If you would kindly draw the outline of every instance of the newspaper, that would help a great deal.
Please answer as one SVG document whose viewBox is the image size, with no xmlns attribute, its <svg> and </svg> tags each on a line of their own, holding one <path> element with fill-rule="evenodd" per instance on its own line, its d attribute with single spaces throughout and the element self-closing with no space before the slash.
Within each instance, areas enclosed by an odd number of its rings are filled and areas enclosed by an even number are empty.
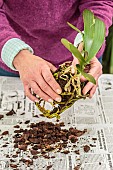
<svg viewBox="0 0 113 170">
<path fill-rule="evenodd" d="M 78 154 L 71 152 L 69 154 L 55 153 L 49 153 L 55 155 L 55 158 L 46 159 L 41 157 L 37 158 L 34 162 L 30 167 L 25 166 L 25 164 L 19 163 L 20 158 L 26 158 L 27 156 L 23 151 L 15 160 L 19 165 L 18 169 L 21 170 L 46 170 L 48 165 L 52 165 L 50 170 L 73 170 L 78 165 L 80 165 L 79 170 L 113 170 L 113 75 L 104 74 L 99 78 L 98 86 L 97 90 L 92 99 L 88 98 L 84 100 L 82 99 L 78 101 L 70 108 L 61 114 L 61 118 L 60 121 L 65 123 L 65 128 L 74 127 L 81 130 L 86 129 L 88 130 L 84 135 L 79 138 L 79 142 L 77 142 L 77 147 L 80 151 L 80 154 Z M 23 86 L 19 78 L 5 77 L 0 77 L 0 114 L 4 115 L 4 118 L 0 120 L 0 134 L 4 131 L 9 131 L 9 135 L 5 135 L 3 138 L 0 136 L 0 170 L 9 170 L 12 168 L 8 165 L 10 164 L 10 159 L 6 157 L 9 155 L 11 159 L 13 154 L 16 150 L 13 146 L 14 125 L 20 124 L 22 128 L 27 128 L 28 125 L 24 123 L 26 120 L 30 120 L 30 122 L 39 122 L 43 120 L 46 121 L 51 121 L 56 123 L 56 119 L 49 119 L 40 116 L 40 112 L 37 108 L 34 103 L 29 100 L 24 94 Z M 90 150 L 86 154 L 82 147 L 84 145 L 90 145 Z M 17 113 L 11 116 L 6 116 L 6 113 L 10 111 L 12 109 Z M 2 147 L 7 142 L 9 143 L 8 147 Z M 37 117 L 33 117 L 37 115 Z M 96 139 L 98 140 L 91 140 Z"/>
</svg>

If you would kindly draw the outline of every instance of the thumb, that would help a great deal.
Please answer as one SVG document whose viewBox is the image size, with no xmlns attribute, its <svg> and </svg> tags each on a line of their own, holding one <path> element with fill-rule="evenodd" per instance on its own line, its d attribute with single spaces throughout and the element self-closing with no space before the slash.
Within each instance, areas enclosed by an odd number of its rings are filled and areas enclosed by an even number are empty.
<svg viewBox="0 0 113 170">
<path fill-rule="evenodd" d="M 77 66 L 75 65 L 80 63 L 79 62 L 77 58 L 75 57 L 73 57 L 72 66 Z"/>
<path fill-rule="evenodd" d="M 79 64 L 79 62 L 77 58 L 75 57 L 77 56 L 73 56 L 74 58 L 72 62 L 72 66 L 71 71 L 73 75 L 75 73 L 75 69 L 73 68 L 77 65 L 75 64 Z M 78 47 L 78 49 L 81 53 L 83 49 L 83 42 L 81 42 Z"/>
<path fill-rule="evenodd" d="M 71 67 L 71 73 L 74 74 L 75 72 L 75 68 L 76 64 L 79 64 L 79 62 L 77 58 L 73 57 L 73 59 Z"/>
<path fill-rule="evenodd" d="M 78 49 L 81 53 L 83 50 L 83 46 L 84 46 L 83 42 L 81 42 L 78 47 Z"/>
</svg>

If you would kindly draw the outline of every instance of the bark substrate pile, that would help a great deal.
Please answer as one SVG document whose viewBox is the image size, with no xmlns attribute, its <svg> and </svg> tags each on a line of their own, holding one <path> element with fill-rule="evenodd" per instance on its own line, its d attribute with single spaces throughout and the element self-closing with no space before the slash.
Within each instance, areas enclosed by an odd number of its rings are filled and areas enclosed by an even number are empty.
<svg viewBox="0 0 113 170">
<path fill-rule="evenodd" d="M 68 129 L 65 129 L 64 126 L 65 126 L 63 122 L 54 124 L 55 123 L 42 121 L 43 122 L 35 123 L 31 123 L 29 127 L 30 128 L 24 129 L 21 128 L 14 131 L 14 133 L 17 133 L 13 136 L 14 138 L 14 147 L 20 149 L 16 152 L 19 153 L 22 149 L 22 151 L 26 151 L 31 153 L 32 157 L 31 159 L 22 159 L 20 160 L 28 166 L 34 165 L 33 164 L 33 159 L 37 159 L 38 157 L 42 156 L 47 159 L 51 158 L 55 158 L 55 156 L 51 156 L 50 158 L 49 152 L 62 152 L 60 153 L 66 154 L 71 153 L 69 152 L 74 150 L 75 154 L 80 154 L 79 151 L 80 150 L 76 150 L 78 138 L 81 136 L 86 132 L 87 132 L 87 128 L 82 131 L 72 127 Z M 90 149 L 91 148 L 87 145 L 86 144 L 83 148 L 84 152 L 88 152 Z M 68 146 L 69 142 L 72 146 L 72 149 L 70 150 L 69 145 Z M 12 163 L 11 166 L 12 167 L 14 168 L 15 166 L 16 165 Z M 15 126 L 15 128 L 19 128 L 19 126 Z M 77 168 L 78 169 L 79 169 L 78 165 Z M 46 168 L 49 169 L 49 167 Z"/>
<path fill-rule="evenodd" d="M 14 137 L 14 147 L 19 149 L 18 152 L 22 150 L 25 151 L 30 151 L 32 156 L 34 156 L 30 159 L 22 159 L 20 160 L 28 166 L 33 165 L 33 159 L 37 159 L 40 156 L 42 156 L 47 159 L 51 158 L 55 158 L 55 156 L 51 156 L 51 157 L 47 154 L 50 152 L 60 152 L 64 154 L 68 154 L 70 151 L 70 149 L 68 147 L 68 143 L 71 143 L 74 149 L 74 147 L 75 147 L 79 137 L 83 135 L 83 134 L 88 131 L 85 129 L 82 131 L 72 127 L 67 130 L 63 127 L 65 126 L 63 122 L 54 124 L 55 123 L 42 121 L 43 122 L 35 123 L 31 123 L 29 129 L 21 129 L 21 128 L 14 131 L 16 134 L 12 137 Z M 88 152 L 90 149 L 91 148 L 87 145 L 86 144 L 83 148 L 85 152 Z M 75 154 L 80 154 L 79 151 L 80 150 L 74 150 Z M 15 168 L 15 164 L 11 163 L 10 167 Z M 15 126 L 15 128 L 19 128 L 19 126 Z M 50 169 L 48 166 L 47 169 Z"/>
<path fill-rule="evenodd" d="M 35 124 L 33 123 L 32 122 L 29 129 L 23 129 L 15 130 L 14 132 L 16 133 L 14 137 L 14 143 L 15 143 L 14 147 L 24 151 L 27 151 L 27 149 L 29 145 L 31 146 L 30 151 L 32 155 L 35 155 L 40 154 L 43 156 L 48 152 L 53 151 L 62 152 L 66 154 L 70 152 L 67 150 L 63 150 L 68 147 L 67 146 L 68 142 L 71 141 L 72 143 L 76 143 L 79 137 L 84 134 L 87 130 L 85 129 L 82 131 L 72 127 L 68 130 L 63 128 L 64 124 L 63 122 L 54 124 L 55 123 L 49 122 L 45 122 L 43 121 Z"/>
<path fill-rule="evenodd" d="M 55 158 L 55 157 L 54 153 L 59 152 L 63 154 L 67 154 L 71 152 L 75 152 L 74 153 L 79 155 L 80 151 L 78 150 L 77 146 L 79 142 L 78 140 L 80 136 L 82 136 L 86 131 L 87 133 L 87 129 L 81 130 L 79 130 L 73 127 L 68 128 L 70 129 L 65 129 L 65 127 L 64 122 L 59 123 L 59 122 L 55 124 L 51 122 L 47 122 L 43 121 L 38 123 L 30 123 L 30 120 L 28 120 L 23 123 L 28 124 L 30 125 L 25 129 L 21 128 L 20 125 L 16 125 L 13 127 L 17 129 L 14 130 L 15 135 L 13 136 L 14 146 L 17 149 L 15 154 L 11 156 L 13 157 L 11 158 L 17 158 L 22 151 L 30 158 L 23 159 L 25 158 L 18 159 L 22 162 L 29 167 L 33 165 L 34 159 L 36 159 L 40 157 L 47 158 L 45 159 Z M 9 155 L 6 155 L 7 158 L 10 158 L 10 167 L 17 170 L 20 165 L 18 163 L 16 164 L 15 160 L 11 159 Z M 84 152 L 89 152 L 90 148 L 90 146 L 86 145 L 82 146 Z M 9 135 L 9 131 L 5 131 L 1 133 L 1 140 L 5 135 Z M 12 110 L 8 112 L 7 116 L 11 116 L 16 113 Z M 8 147 L 9 142 L 2 146 L 4 147 Z M 75 169 L 79 169 L 80 165 L 76 165 Z M 47 166 L 47 170 L 51 167 Z M 4 118 L 1 114 L 1 119 Z M 52 152 L 52 157 L 50 153 Z M 92 140 L 96 140 L 95 138 Z"/>
</svg>

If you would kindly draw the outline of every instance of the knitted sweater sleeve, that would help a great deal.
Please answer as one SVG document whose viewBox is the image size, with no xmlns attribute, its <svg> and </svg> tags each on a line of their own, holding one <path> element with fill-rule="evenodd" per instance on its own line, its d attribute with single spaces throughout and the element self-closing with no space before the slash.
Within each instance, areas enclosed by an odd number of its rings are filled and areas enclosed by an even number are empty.
<svg viewBox="0 0 113 170">
<path fill-rule="evenodd" d="M 10 25 L 7 18 L 5 11 L 5 10 L 2 9 L 3 5 L 3 0 L 0 0 L 0 56 L 5 64 L 10 68 L 13 70 L 15 70 L 15 69 L 12 64 L 14 58 L 18 53 L 20 50 L 24 49 L 28 49 L 32 52 L 33 52 L 32 48 L 27 45 L 26 43 L 21 40 L 21 38 L 14 30 Z"/>
</svg>

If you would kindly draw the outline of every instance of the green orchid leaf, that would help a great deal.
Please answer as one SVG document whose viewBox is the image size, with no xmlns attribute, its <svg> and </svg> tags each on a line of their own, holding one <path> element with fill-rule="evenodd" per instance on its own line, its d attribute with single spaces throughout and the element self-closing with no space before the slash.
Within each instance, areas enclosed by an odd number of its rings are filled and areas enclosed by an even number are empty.
<svg viewBox="0 0 113 170">
<path fill-rule="evenodd" d="M 62 37 L 61 42 L 71 53 L 70 44 L 71 44 L 67 39 L 63 38 Z"/>
<path fill-rule="evenodd" d="M 92 42 L 91 51 L 90 49 L 88 57 L 87 61 L 90 61 L 98 52 L 102 45 L 104 41 L 105 33 L 105 24 L 100 19 L 96 18 L 95 21 L 95 31 L 93 39 L 93 44 Z"/>
<path fill-rule="evenodd" d="M 87 64 L 86 63 L 86 62 L 84 58 L 76 47 L 72 44 L 70 44 L 70 48 L 72 53 L 79 61 L 81 65 Z"/>
<path fill-rule="evenodd" d="M 64 39 L 61 40 L 62 44 L 79 60 L 80 66 L 81 67 L 77 67 L 78 69 L 85 78 L 91 82 L 95 84 L 96 82 L 94 78 L 90 75 L 84 72 L 82 68 L 87 64 L 90 63 L 91 59 L 95 56 L 101 47 L 103 42 L 104 42 L 105 34 L 105 26 L 103 22 L 98 18 L 94 16 L 93 12 L 90 12 L 92 11 L 86 9 L 83 13 L 84 27 L 84 34 L 77 28 L 68 22 L 68 24 L 69 26 L 83 35 L 84 50 L 83 50 L 81 54 L 76 47 L 71 43 L 68 40 Z"/>
<path fill-rule="evenodd" d="M 81 31 L 76 27 L 70 23 L 68 21 L 67 23 L 71 28 L 80 33 L 81 33 L 82 37 L 83 35 L 82 31 Z"/>
<path fill-rule="evenodd" d="M 96 81 L 93 76 L 89 74 L 84 72 L 81 68 L 79 64 L 76 65 L 76 66 L 79 72 L 89 81 L 94 84 L 96 84 Z"/>
<path fill-rule="evenodd" d="M 86 62 L 84 58 L 76 47 L 67 40 L 63 38 L 62 37 L 61 41 L 64 46 L 78 59 L 82 66 L 83 65 L 86 63 Z"/>
<path fill-rule="evenodd" d="M 84 45 L 85 51 L 89 52 L 88 53 L 88 55 L 90 51 L 92 46 L 94 34 L 95 28 L 95 23 L 94 14 L 89 10 L 84 10 L 83 14 L 84 26 L 84 37 L 83 42 L 84 40 Z"/>
</svg>

